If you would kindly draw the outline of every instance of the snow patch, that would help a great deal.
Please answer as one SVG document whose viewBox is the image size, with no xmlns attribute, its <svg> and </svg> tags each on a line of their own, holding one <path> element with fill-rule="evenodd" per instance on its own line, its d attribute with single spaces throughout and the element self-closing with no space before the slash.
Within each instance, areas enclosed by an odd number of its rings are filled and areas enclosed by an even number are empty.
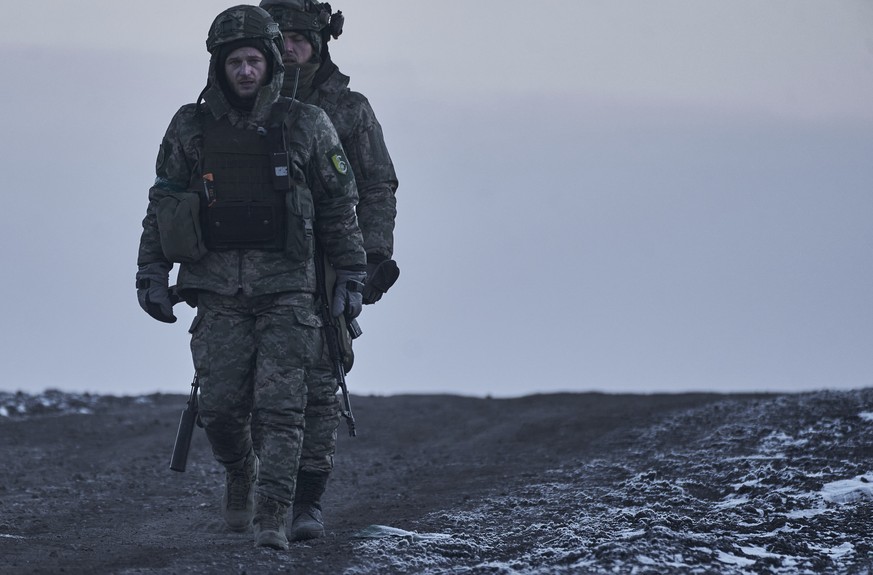
<svg viewBox="0 0 873 575">
<path fill-rule="evenodd" d="M 852 554 L 856 551 L 853 543 L 846 542 L 838 546 L 831 547 L 811 544 L 810 548 L 817 550 L 829 556 L 834 559 L 839 559 Z"/>
<path fill-rule="evenodd" d="M 33 395 L 19 391 L 13 393 L 0 391 L 0 418 L 18 419 L 32 417 L 66 415 L 70 414 L 89 415 L 94 414 L 100 407 L 112 404 L 120 398 L 112 396 L 104 396 L 87 393 L 69 393 L 54 389 L 48 389 L 42 393 Z M 154 396 L 138 396 L 131 399 L 135 405 L 149 405 L 154 403 Z"/>
<path fill-rule="evenodd" d="M 765 558 L 781 558 L 782 555 L 769 552 L 765 549 L 761 547 L 753 546 L 741 546 L 740 549 L 745 555 L 756 557 Z"/>
<path fill-rule="evenodd" d="M 847 573 L 866 566 L 867 532 L 853 520 L 873 507 L 873 472 L 862 475 L 870 463 L 851 455 L 873 443 L 873 429 L 844 416 L 843 396 L 824 394 L 780 397 L 771 402 L 719 404 L 681 413 L 634 434 L 631 453 L 616 452 L 616 457 L 572 461 L 548 472 L 548 481 L 518 483 L 494 492 L 471 507 L 438 511 L 421 518 L 422 531 L 442 530 L 431 541 L 412 531 L 388 529 L 387 533 L 357 543 L 357 564 L 344 572 L 348 575 L 382 572 L 415 573 L 423 575 L 568 575 L 582 572 L 639 574 L 660 572 L 744 574 L 755 572 L 789 575 L 824 572 Z M 870 406 L 873 390 L 850 400 Z"/>
<path fill-rule="evenodd" d="M 822 489 L 821 494 L 824 500 L 832 503 L 841 504 L 845 504 L 855 502 L 864 499 L 873 499 L 873 475 L 868 474 L 866 475 L 858 476 L 853 479 L 835 481 L 825 484 Z"/>
<path fill-rule="evenodd" d="M 818 508 L 802 509 L 793 510 L 786 513 L 785 517 L 789 519 L 807 519 L 826 513 L 828 509 L 819 507 Z"/>
<path fill-rule="evenodd" d="M 653 566 L 658 565 L 657 561 L 645 555 L 638 555 L 637 560 L 640 564 L 645 565 Z"/>
<path fill-rule="evenodd" d="M 418 533 L 383 525 L 370 525 L 357 532 L 354 537 L 363 539 L 400 538 L 407 539 L 411 541 L 430 541 L 430 540 L 451 538 L 451 535 L 436 533 Z"/>
<path fill-rule="evenodd" d="M 856 550 L 853 544 L 847 542 L 839 546 L 824 550 L 827 554 L 834 558 L 839 558 L 852 553 Z"/>
<path fill-rule="evenodd" d="M 797 439 L 783 432 L 773 432 L 763 440 L 764 448 L 768 450 L 771 449 L 789 447 L 802 447 L 808 444 L 808 439 Z"/>
<path fill-rule="evenodd" d="M 750 566 L 756 563 L 756 560 L 744 557 L 737 556 L 720 550 L 715 558 L 722 563 L 744 567 Z"/>
<path fill-rule="evenodd" d="M 716 504 L 715 507 L 721 509 L 727 509 L 732 508 L 749 503 L 750 499 L 747 497 L 737 497 L 730 495 L 722 501 Z"/>
</svg>

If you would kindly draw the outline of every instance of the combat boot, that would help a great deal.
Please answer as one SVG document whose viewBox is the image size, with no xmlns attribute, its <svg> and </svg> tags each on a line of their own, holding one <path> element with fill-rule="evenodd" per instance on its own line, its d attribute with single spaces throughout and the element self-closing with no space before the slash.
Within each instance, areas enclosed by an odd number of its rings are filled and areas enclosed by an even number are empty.
<svg viewBox="0 0 873 575">
<path fill-rule="evenodd" d="M 225 520 L 229 528 L 234 531 L 245 531 L 250 527 L 254 513 L 255 503 L 255 492 L 257 481 L 259 461 L 253 451 L 238 464 L 226 467 L 226 484 L 222 502 Z"/>
<path fill-rule="evenodd" d="M 326 473 L 300 471 L 298 475 L 293 510 L 293 518 L 291 528 L 291 540 L 298 541 L 312 539 L 321 537 L 325 535 L 320 499 L 325 490 L 328 474 Z"/>
<path fill-rule="evenodd" d="M 277 500 L 260 495 L 257 502 L 257 507 L 253 521 L 255 540 L 255 545 L 259 547 L 268 547 L 279 550 L 288 550 L 288 541 L 285 530 L 285 518 L 287 511 L 287 506 Z"/>
</svg>

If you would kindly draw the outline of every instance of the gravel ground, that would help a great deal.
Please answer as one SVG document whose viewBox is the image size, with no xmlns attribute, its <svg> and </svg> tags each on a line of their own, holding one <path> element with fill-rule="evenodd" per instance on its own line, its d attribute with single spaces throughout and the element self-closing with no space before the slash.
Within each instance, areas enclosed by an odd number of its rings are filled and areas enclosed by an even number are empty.
<svg viewBox="0 0 873 575">
<path fill-rule="evenodd" d="M 325 500 L 327 537 L 280 552 L 253 548 L 250 535 L 224 530 L 218 511 L 224 472 L 212 461 L 204 435 L 197 429 L 186 473 L 168 471 L 169 455 L 185 396 L 106 397 L 48 392 L 38 395 L 0 393 L 0 569 L 1 573 L 194 573 L 419 574 L 750 573 L 873 573 L 873 520 L 873 389 L 791 395 L 650 395 L 552 394 L 509 399 L 482 399 L 451 396 L 353 397 L 360 436 L 340 438 L 336 467 Z"/>
</svg>

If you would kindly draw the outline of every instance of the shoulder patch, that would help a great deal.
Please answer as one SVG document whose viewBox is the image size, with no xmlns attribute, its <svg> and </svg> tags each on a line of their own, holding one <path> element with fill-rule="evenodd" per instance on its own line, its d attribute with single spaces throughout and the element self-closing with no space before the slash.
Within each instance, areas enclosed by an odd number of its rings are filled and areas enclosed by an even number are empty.
<svg viewBox="0 0 873 575">
<path fill-rule="evenodd" d="M 327 153 L 332 165 L 339 175 L 344 176 L 349 176 L 350 168 L 347 160 L 341 148 L 335 148 Z"/>
</svg>

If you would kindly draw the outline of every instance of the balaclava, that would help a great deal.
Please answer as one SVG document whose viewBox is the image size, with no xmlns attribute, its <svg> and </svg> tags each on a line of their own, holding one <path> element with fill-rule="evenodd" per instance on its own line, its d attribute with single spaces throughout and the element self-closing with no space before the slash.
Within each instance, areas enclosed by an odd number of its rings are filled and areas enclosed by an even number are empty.
<svg viewBox="0 0 873 575">
<path fill-rule="evenodd" d="M 330 4 L 315 2 L 311 0 L 262 0 L 260 4 L 273 18 L 283 32 L 293 32 L 303 35 L 309 42 L 314 52 L 308 63 L 295 66 L 290 66 L 285 76 L 282 93 L 289 96 L 294 96 L 305 100 L 312 91 L 317 73 L 322 66 L 330 61 L 327 44 L 332 34 L 335 39 L 341 34 L 343 17 L 340 11 L 332 17 Z"/>
</svg>

